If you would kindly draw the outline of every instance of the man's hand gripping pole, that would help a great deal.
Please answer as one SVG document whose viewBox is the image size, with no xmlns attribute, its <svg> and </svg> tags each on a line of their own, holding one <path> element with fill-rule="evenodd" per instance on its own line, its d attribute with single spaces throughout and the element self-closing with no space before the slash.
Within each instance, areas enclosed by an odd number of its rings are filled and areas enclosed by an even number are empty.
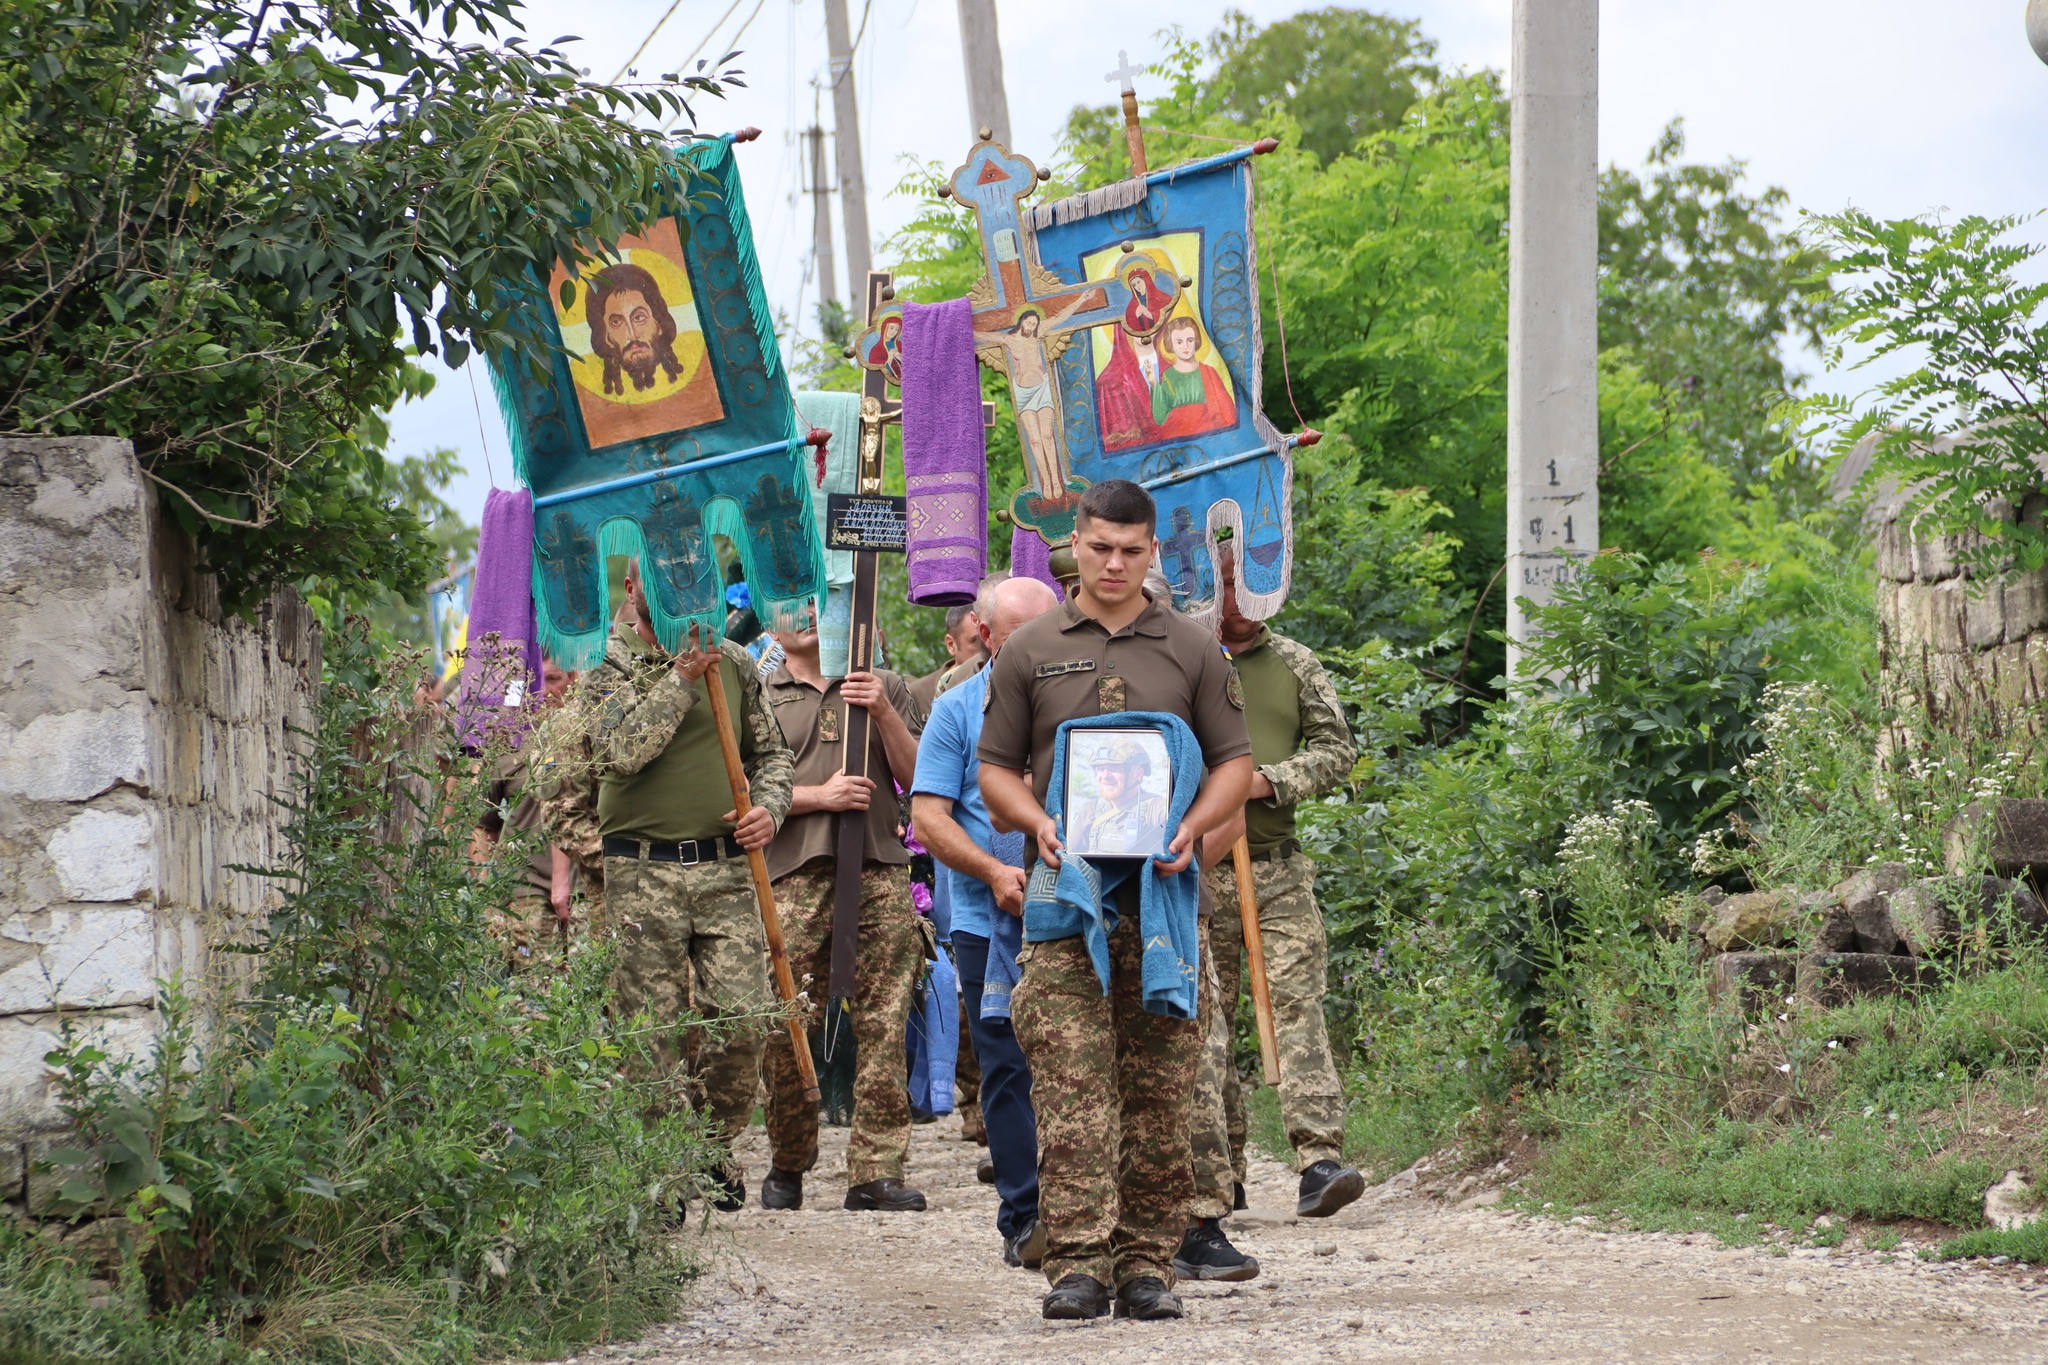
<svg viewBox="0 0 2048 1365">
<path fill-rule="evenodd" d="M 776 993 L 788 1012 L 786 1023 L 808 1104 L 817 1105 L 821 1094 L 801 1011 L 795 1008 L 797 995 L 763 853 L 760 849 L 748 849 L 747 854 L 772 966 Z M 723 687 L 721 669 L 715 665 L 704 675 L 727 773 L 734 797 L 736 815 L 743 820 L 752 806 L 731 713 Z"/>
</svg>

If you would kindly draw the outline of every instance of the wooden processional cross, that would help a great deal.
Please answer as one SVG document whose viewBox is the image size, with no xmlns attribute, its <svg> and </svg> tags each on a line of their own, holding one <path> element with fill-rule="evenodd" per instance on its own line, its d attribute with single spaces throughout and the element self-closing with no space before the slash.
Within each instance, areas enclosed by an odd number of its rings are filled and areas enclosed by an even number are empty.
<svg viewBox="0 0 2048 1365">
<path fill-rule="evenodd" d="M 996 143 L 984 129 L 981 138 L 941 192 L 976 213 L 985 271 L 970 292 L 978 354 L 983 363 L 1009 379 L 1030 485 L 1016 494 L 1009 507 L 1016 524 L 1037 532 L 1052 547 L 1072 542 L 1076 505 L 1087 482 L 1073 476 L 1064 433 L 1064 410 L 1053 365 L 1070 343 L 1086 329 L 1122 322 L 1134 305 L 1162 316 L 1177 302 L 1183 281 L 1141 257 L 1104 279 L 1065 282 L 1040 264 L 1035 236 L 1023 203 L 1045 177 L 1029 160 Z M 1142 273 L 1143 297 L 1134 294 L 1129 280 Z M 1125 254 L 1136 250 L 1132 242 L 1123 243 Z"/>
<path fill-rule="evenodd" d="M 841 812 L 839 819 L 828 989 L 828 1012 L 835 1016 L 826 1029 L 828 1057 L 836 1036 L 836 1018 L 843 1018 L 854 996 L 856 953 L 868 811 L 855 808 Z M 887 395 L 893 381 L 885 369 L 877 365 L 863 374 L 855 497 L 870 508 L 882 495 L 886 425 L 901 419 L 901 404 Z M 872 671 L 876 661 L 876 613 L 879 564 L 877 547 L 855 549 L 847 673 Z M 857 706 L 844 707 L 844 770 L 853 776 L 868 777 L 872 727 L 867 709 Z M 873 320 L 893 291 L 889 272 L 869 272 L 866 283 L 867 317 Z M 835 527 L 827 526 L 828 546 L 835 537 Z"/>
<path fill-rule="evenodd" d="M 879 553 L 903 553 L 907 545 L 907 500 L 883 495 L 886 427 L 901 420 L 902 404 L 888 392 L 901 384 L 901 306 L 895 304 L 890 272 L 871 271 L 866 282 L 867 333 L 850 355 L 863 366 L 856 490 L 850 499 L 831 498 L 826 531 L 827 548 L 852 548 L 854 565 L 847 672 L 870 672 L 876 665 Z M 856 951 L 868 812 L 856 809 L 840 813 L 828 985 L 828 1054 L 837 1033 L 832 1023 L 844 1015 L 854 995 Z M 843 759 L 845 772 L 884 784 L 891 775 L 870 773 L 871 719 L 865 707 L 845 707 Z M 993 404 L 983 404 L 983 423 L 993 424 Z"/>
</svg>

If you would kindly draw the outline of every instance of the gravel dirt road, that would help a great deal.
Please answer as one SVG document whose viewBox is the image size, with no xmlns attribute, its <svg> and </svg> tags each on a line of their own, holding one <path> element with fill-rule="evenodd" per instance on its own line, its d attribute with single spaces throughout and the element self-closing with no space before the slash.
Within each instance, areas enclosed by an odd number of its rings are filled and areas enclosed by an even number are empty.
<svg viewBox="0 0 2048 1365">
<path fill-rule="evenodd" d="M 1253 1209 L 1236 1217 L 1232 1240 L 1262 1261 L 1260 1278 L 1236 1286 L 1182 1284 L 1190 1315 L 1179 1323 L 1048 1324 L 1037 1316 L 1043 1278 L 1001 1264 L 992 1190 L 973 1178 L 980 1149 L 959 1139 L 956 1118 L 916 1129 L 909 1176 L 932 1203 L 923 1216 L 843 1212 L 843 1129 L 826 1129 L 826 1150 L 799 1212 L 716 1215 L 700 1241 L 709 1261 L 678 1320 L 637 1341 L 593 1349 L 577 1361 L 882 1363 L 1245 1361 L 1564 1362 L 2048 1362 L 2048 1277 L 2023 1267 L 1930 1265 L 1902 1252 L 1730 1249 L 1704 1235 L 1617 1233 L 1419 1196 L 1391 1181 L 1330 1220 L 1293 1219 L 1294 1176 L 1273 1161 L 1255 1162 L 1249 1193 Z M 742 1145 L 754 1181 L 766 1167 L 758 1128 Z"/>
</svg>

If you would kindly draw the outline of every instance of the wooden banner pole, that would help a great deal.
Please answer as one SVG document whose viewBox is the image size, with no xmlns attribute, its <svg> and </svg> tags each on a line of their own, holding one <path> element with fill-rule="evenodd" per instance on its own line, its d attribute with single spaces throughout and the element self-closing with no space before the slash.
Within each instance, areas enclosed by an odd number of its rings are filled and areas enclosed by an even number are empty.
<svg viewBox="0 0 2048 1365">
<path fill-rule="evenodd" d="M 779 998 L 789 1011 L 786 1022 L 807 1102 L 815 1106 L 820 1100 L 820 1090 L 801 1011 L 794 1009 L 797 995 L 764 855 L 758 848 L 746 850 Z M 719 664 L 714 664 L 706 673 L 707 690 L 734 799 L 736 815 L 743 820 L 753 807 Z"/>
<path fill-rule="evenodd" d="M 1280 1078 L 1275 1024 L 1271 1001 L 1256 900 L 1248 839 L 1241 835 L 1233 846 L 1232 853 L 1249 975 L 1251 984 L 1264 1081 L 1268 1086 L 1277 1086 Z"/>
</svg>

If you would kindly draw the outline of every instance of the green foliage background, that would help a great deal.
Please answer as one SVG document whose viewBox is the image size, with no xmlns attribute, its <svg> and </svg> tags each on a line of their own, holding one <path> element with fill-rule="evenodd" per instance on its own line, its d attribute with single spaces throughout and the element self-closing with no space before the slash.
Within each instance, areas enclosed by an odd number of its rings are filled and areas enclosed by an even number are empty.
<svg viewBox="0 0 2048 1365">
<path fill-rule="evenodd" d="M 442 568 L 419 515 L 392 496 L 378 415 L 417 386 L 408 357 L 429 352 L 456 366 L 472 351 L 538 353 L 511 320 L 520 278 L 543 279 L 555 259 L 586 254 L 689 193 L 663 138 L 635 118 L 690 119 L 686 95 L 717 92 L 716 76 L 674 74 L 627 90 L 586 82 L 562 48 L 530 42 L 519 30 L 516 0 L 55 0 L 0 12 L 0 431 L 126 436 L 234 605 L 246 605 L 280 583 L 318 579 L 415 593 Z"/>
</svg>

